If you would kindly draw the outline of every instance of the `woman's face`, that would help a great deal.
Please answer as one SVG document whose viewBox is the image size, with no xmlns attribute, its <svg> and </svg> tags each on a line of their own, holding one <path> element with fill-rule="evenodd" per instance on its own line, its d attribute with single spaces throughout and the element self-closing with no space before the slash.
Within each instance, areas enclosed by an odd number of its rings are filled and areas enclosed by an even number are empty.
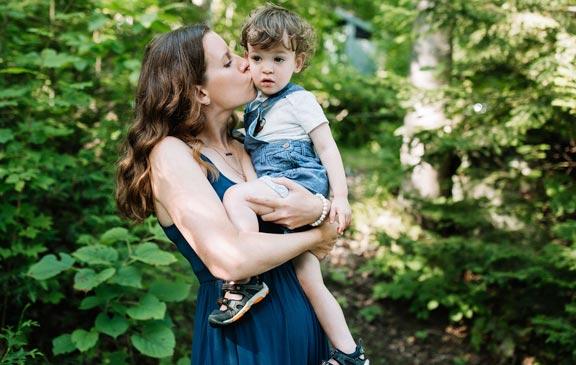
<svg viewBox="0 0 576 365">
<path fill-rule="evenodd" d="M 250 101 L 255 97 L 256 93 L 249 70 L 248 62 L 244 59 L 233 53 L 231 53 L 225 41 L 217 34 L 213 32 L 208 32 L 204 37 L 203 42 L 205 55 L 207 64 L 206 75 L 206 80 L 204 87 L 208 92 L 210 100 L 209 106 L 226 110 L 232 110 Z"/>
</svg>

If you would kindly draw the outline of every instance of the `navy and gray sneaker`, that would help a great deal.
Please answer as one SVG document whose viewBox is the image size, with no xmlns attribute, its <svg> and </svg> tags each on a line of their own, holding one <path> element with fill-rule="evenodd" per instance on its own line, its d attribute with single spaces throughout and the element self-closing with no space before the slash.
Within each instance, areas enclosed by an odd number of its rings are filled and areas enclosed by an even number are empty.
<svg viewBox="0 0 576 365">
<path fill-rule="evenodd" d="M 225 306 L 225 310 L 216 309 L 209 315 L 208 319 L 210 324 L 215 327 L 223 326 L 231 324 L 238 320 L 255 304 L 265 298 L 269 291 L 268 286 L 257 277 L 253 277 L 249 282 L 240 284 L 232 282 L 225 281 L 222 287 L 221 297 L 217 301 L 219 307 Z M 233 299 L 225 298 L 226 293 L 241 295 L 241 299 Z"/>
<path fill-rule="evenodd" d="M 364 349 L 363 344 L 361 340 L 359 340 L 354 352 L 347 354 L 337 349 L 333 350 L 328 361 L 323 361 L 321 365 L 332 365 L 329 361 L 331 360 L 341 365 L 369 365 L 370 361 L 366 358 Z"/>
</svg>

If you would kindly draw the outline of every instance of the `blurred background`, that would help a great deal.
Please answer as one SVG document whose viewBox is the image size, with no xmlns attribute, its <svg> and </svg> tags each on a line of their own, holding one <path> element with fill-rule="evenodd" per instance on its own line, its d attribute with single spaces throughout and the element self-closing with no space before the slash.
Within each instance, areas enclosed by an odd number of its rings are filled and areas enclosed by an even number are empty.
<svg viewBox="0 0 576 365">
<path fill-rule="evenodd" d="M 317 50 L 309 68 L 295 79 L 315 94 L 327 113 L 345 161 L 353 206 L 353 224 L 324 263 L 325 280 L 343 306 L 355 336 L 363 338 L 372 364 L 576 364 L 576 3 L 566 0 L 277 0 L 279 4 L 299 13 L 313 25 L 318 35 Z M 117 217 L 113 197 L 118 146 L 132 118 L 134 91 L 145 44 L 155 36 L 185 24 L 206 21 L 240 54 L 239 38 L 242 20 L 263 1 L 196 0 L 183 2 L 156 0 L 2 0 L 0 7 L 0 364 L 188 364 L 197 284 L 190 268 L 166 238 L 153 218 L 135 227 Z"/>
</svg>

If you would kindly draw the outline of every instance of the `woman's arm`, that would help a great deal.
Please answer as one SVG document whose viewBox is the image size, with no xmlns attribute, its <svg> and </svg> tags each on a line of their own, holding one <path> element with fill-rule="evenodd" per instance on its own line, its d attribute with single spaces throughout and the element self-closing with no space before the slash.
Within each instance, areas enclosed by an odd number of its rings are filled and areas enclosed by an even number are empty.
<svg viewBox="0 0 576 365">
<path fill-rule="evenodd" d="M 223 206 L 200 166 L 193 158 L 190 150 L 185 143 L 174 137 L 167 137 L 154 148 L 150 157 L 152 176 L 152 187 L 158 209 L 164 209 L 171 219 L 213 275 L 225 280 L 237 280 L 261 273 L 277 266 L 306 251 L 320 249 L 328 252 L 335 239 L 334 227 L 325 227 L 304 232 L 290 234 L 240 233 L 229 220 Z"/>
<path fill-rule="evenodd" d="M 323 201 L 319 198 L 315 196 L 305 188 L 297 183 L 287 178 L 273 178 L 274 182 L 281 184 L 287 187 L 289 191 L 288 197 L 284 198 L 278 197 L 274 198 L 255 196 L 246 199 L 257 208 L 256 214 L 260 216 L 262 220 L 282 225 L 290 229 L 298 228 L 313 223 L 319 218 L 322 213 L 323 207 Z M 327 209 L 330 209 L 330 201 L 327 199 L 328 205 Z"/>
</svg>

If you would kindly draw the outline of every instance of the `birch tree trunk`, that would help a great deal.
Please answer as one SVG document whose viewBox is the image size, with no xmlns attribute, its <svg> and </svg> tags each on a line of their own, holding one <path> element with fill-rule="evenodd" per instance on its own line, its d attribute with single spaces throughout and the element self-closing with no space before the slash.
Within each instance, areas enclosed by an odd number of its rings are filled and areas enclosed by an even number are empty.
<svg viewBox="0 0 576 365">
<path fill-rule="evenodd" d="M 441 193 L 438 169 L 425 161 L 425 145 L 413 136 L 417 131 L 442 128 L 449 123 L 443 111 L 444 103 L 440 100 L 431 100 L 430 95 L 447 83 L 447 78 L 451 57 L 451 46 L 449 34 L 446 30 L 433 29 L 425 13 L 432 4 L 430 0 L 420 0 L 417 7 L 420 14 L 415 23 L 414 30 L 417 35 L 413 48 L 410 70 L 410 80 L 415 89 L 410 101 L 413 109 L 406 114 L 403 127 L 399 131 L 403 138 L 403 143 L 400 153 L 401 163 L 406 166 L 412 166 L 413 170 L 405 188 L 409 191 L 413 191 L 422 197 L 431 198 L 438 197 Z"/>
</svg>

